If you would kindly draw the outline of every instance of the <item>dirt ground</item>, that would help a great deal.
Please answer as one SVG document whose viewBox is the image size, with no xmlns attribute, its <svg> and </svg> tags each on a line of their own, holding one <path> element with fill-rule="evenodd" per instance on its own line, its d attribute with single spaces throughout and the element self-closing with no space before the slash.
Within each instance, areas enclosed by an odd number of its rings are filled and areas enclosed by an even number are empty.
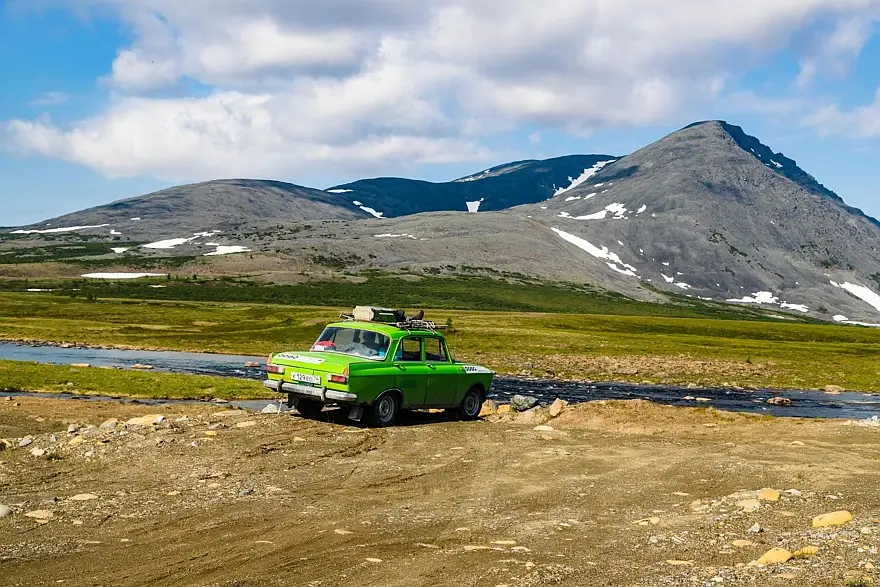
<svg viewBox="0 0 880 587">
<path fill-rule="evenodd" d="M 18 398 L 0 403 L 0 435 L 10 442 L 0 453 L 0 502 L 12 510 L 0 520 L 0 586 L 23 586 L 396 586 L 435 585 L 517 587 L 548 585 L 592 586 L 843 585 L 854 577 L 873 576 L 880 544 L 880 430 L 835 422 L 774 419 L 694 409 L 668 408 L 640 402 L 599 402 L 569 407 L 551 421 L 546 411 L 488 416 L 474 423 L 449 421 L 439 414 L 415 414 L 391 429 L 369 429 L 343 423 L 309 421 L 290 414 L 253 414 L 208 406 L 174 406 L 159 410 L 162 421 L 154 425 L 125 422 L 152 413 L 149 407 L 116 403 Z M 752 563 L 777 546 L 792 553 L 810 545 L 819 550 L 775 566 Z M 850 510 L 855 520 L 840 526 L 812 529 L 812 517 L 839 510 Z"/>
</svg>

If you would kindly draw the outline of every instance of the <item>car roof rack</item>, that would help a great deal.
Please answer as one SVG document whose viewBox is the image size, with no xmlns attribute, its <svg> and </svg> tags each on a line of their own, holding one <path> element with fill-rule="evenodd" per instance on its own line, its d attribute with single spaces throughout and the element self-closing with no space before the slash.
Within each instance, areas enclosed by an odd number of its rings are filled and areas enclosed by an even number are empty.
<svg viewBox="0 0 880 587">
<path fill-rule="evenodd" d="M 396 327 L 403 330 L 429 330 L 433 331 L 444 330 L 448 328 L 446 325 L 439 325 L 432 321 L 419 319 L 409 319 L 404 321 L 392 322 L 377 321 L 367 322 L 373 324 L 379 324 Z M 357 321 L 353 314 L 346 314 L 344 313 L 339 315 L 345 322 Z"/>
</svg>

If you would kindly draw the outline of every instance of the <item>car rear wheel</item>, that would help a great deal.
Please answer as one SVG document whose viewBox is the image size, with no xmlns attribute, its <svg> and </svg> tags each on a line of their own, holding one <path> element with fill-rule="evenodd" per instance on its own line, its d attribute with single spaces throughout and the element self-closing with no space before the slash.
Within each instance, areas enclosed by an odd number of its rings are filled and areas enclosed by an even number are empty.
<svg viewBox="0 0 880 587">
<path fill-rule="evenodd" d="M 482 392 L 479 388 L 475 387 L 469 390 L 464 397 L 459 407 L 458 412 L 460 418 L 464 420 L 475 420 L 478 418 L 482 408 L 483 399 Z"/>
<path fill-rule="evenodd" d="M 382 427 L 392 426 L 397 420 L 400 410 L 400 403 L 398 397 L 395 393 L 387 393 L 376 400 L 371 408 L 370 421 L 373 426 Z"/>
<path fill-rule="evenodd" d="M 296 401 L 295 406 L 300 415 L 308 419 L 316 419 L 320 418 L 323 408 L 323 403 L 313 400 L 302 398 L 298 398 Z"/>
</svg>

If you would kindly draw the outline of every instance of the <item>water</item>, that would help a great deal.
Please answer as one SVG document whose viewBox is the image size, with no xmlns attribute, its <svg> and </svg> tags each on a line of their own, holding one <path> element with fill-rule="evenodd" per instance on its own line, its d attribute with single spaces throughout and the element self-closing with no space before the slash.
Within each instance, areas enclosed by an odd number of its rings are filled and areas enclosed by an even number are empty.
<svg viewBox="0 0 880 587">
<path fill-rule="evenodd" d="M 819 392 L 796 390 L 766 390 L 750 391 L 722 388 L 692 389 L 670 386 L 649 386 L 614 383 L 589 383 L 497 377 L 491 394 L 502 403 L 517 394 L 531 395 L 547 403 L 558 397 L 573 403 L 601 400 L 643 399 L 666 405 L 694 407 L 711 407 L 723 410 L 763 414 L 786 417 L 864 419 L 880 415 L 880 397 L 862 393 L 849 393 L 833 396 Z M 98 366 L 129 368 L 138 363 L 152 365 L 155 371 L 223 376 L 262 380 L 265 374 L 262 367 L 265 357 L 176 352 L 78 348 L 62 348 L 54 346 L 31 346 L 0 342 L 0 359 L 64 365 L 83 363 Z M 138 400 L 62 394 L 26 394 L 38 396 L 96 401 L 111 399 L 154 405 L 173 403 L 211 403 L 192 400 Z M 259 411 L 271 401 L 261 400 L 229 402 L 232 406 Z M 792 400 L 792 407 L 768 406 L 767 400 L 774 397 L 784 397 Z M 0 396 L 24 395 L 24 392 L 0 392 Z M 260 367 L 247 367 L 256 362 Z M 701 403 L 697 398 L 710 400 Z"/>
</svg>

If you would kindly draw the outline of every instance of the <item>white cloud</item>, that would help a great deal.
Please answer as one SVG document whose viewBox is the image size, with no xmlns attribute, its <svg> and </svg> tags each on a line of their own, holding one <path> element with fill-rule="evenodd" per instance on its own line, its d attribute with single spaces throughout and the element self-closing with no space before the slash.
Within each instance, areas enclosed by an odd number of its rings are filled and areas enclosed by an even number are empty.
<svg viewBox="0 0 880 587">
<path fill-rule="evenodd" d="M 873 22 L 863 15 L 840 20 L 832 31 L 825 35 L 819 36 L 815 41 L 807 57 L 801 60 L 799 74 L 796 80 L 797 85 L 802 88 L 809 86 L 818 73 L 827 73 L 838 78 L 844 77 L 848 72 L 850 65 L 854 62 L 873 33 Z"/>
<path fill-rule="evenodd" d="M 852 138 L 861 139 L 880 138 L 880 87 L 876 92 L 872 103 L 854 108 L 848 111 L 844 111 L 836 104 L 827 105 L 805 119 L 805 125 L 815 127 L 822 135 L 840 135 Z"/>
<path fill-rule="evenodd" d="M 879 0 L 743 0 L 738 2 L 611 0 L 426 0 L 186 0 L 75 0 L 80 7 L 116 10 L 135 32 L 132 45 L 121 48 L 107 73 L 114 92 L 106 111 L 63 127 L 47 119 L 8 121 L 5 129 L 18 149 L 81 163 L 113 177 L 148 174 L 177 181 L 229 175 L 291 175 L 323 165 L 345 172 L 372 171 L 390 162 L 447 162 L 480 159 L 492 155 L 478 143 L 486 135 L 528 126 L 586 136 L 596 128 L 660 124 L 716 102 L 733 80 L 772 53 L 790 46 L 793 37 L 821 20 L 841 23 L 825 44 L 825 54 L 847 59 L 860 51 L 866 29 L 858 27 L 859 18 L 874 18 Z M 197 97 L 167 97 L 154 91 L 171 87 L 176 96 L 193 86 L 201 88 Z"/>
<path fill-rule="evenodd" d="M 69 100 L 70 96 L 68 93 L 55 91 L 53 92 L 47 92 L 42 94 L 37 98 L 28 103 L 33 106 L 47 106 L 63 104 Z"/>
</svg>

